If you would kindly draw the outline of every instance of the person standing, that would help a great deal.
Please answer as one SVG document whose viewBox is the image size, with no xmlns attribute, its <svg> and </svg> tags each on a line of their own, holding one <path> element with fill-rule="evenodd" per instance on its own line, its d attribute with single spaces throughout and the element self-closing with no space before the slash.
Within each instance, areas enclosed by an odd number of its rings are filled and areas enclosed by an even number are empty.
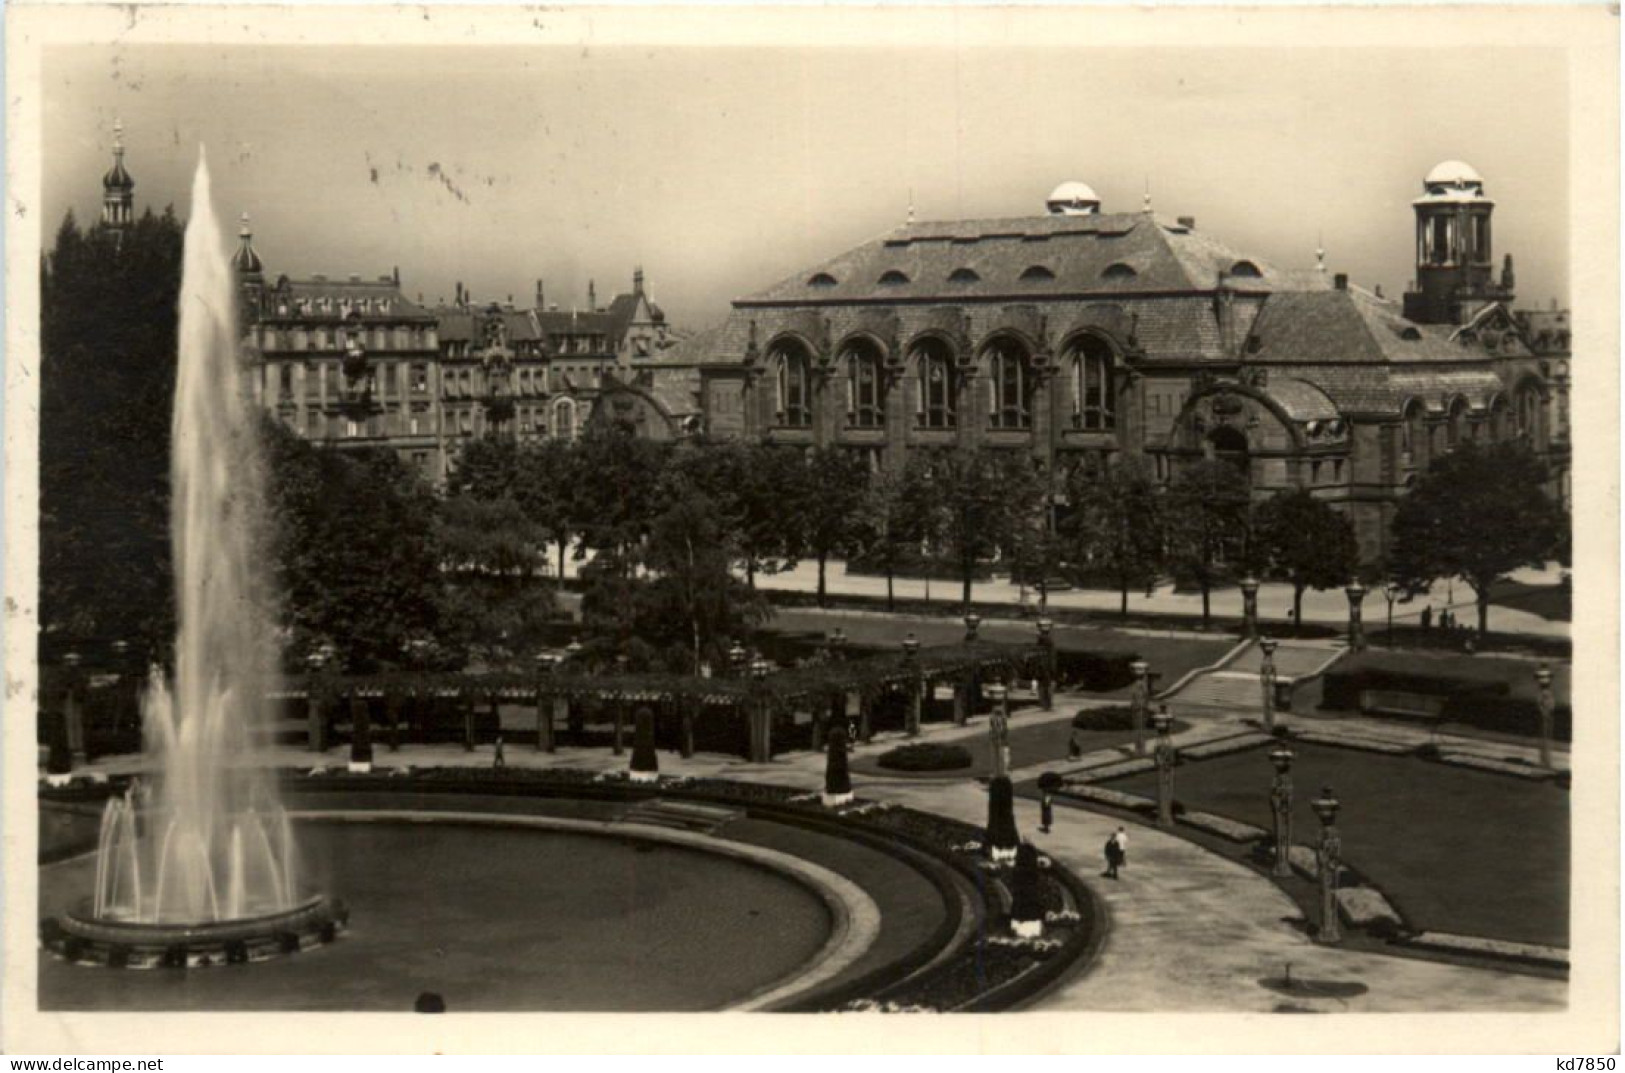
<svg viewBox="0 0 1625 1073">
<path fill-rule="evenodd" d="M 1126 862 L 1126 831 L 1120 826 L 1117 831 L 1108 840 L 1105 847 L 1107 866 L 1105 877 L 1119 879 L 1119 870 Z"/>
<path fill-rule="evenodd" d="M 1431 604 L 1424 606 L 1420 616 L 1420 627 L 1425 632 L 1431 628 L 1433 614 Z"/>
<path fill-rule="evenodd" d="M 1050 832 L 1054 821 L 1054 807 L 1053 794 L 1045 789 L 1041 794 L 1040 804 L 1041 812 L 1041 820 L 1039 830 L 1046 834 Z"/>
<path fill-rule="evenodd" d="M 505 768 L 504 741 L 500 733 L 496 738 L 494 743 L 493 764 L 493 769 L 500 769 Z"/>
</svg>

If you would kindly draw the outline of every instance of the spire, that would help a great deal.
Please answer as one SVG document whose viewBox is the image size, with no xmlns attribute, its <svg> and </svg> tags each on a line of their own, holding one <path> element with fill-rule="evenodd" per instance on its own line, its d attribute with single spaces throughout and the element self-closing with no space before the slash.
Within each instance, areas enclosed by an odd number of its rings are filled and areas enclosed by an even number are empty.
<svg viewBox="0 0 1625 1073">
<path fill-rule="evenodd" d="M 644 291 L 644 273 L 641 265 L 634 268 L 633 277 L 633 292 L 635 296 L 643 297 Z"/>
<path fill-rule="evenodd" d="M 240 215 L 239 246 L 233 258 L 233 266 L 240 275 L 249 276 L 257 276 L 263 273 L 262 261 L 252 247 L 252 234 L 249 214 L 245 211 Z"/>
<path fill-rule="evenodd" d="M 104 197 L 101 221 L 104 226 L 120 231 L 133 222 L 133 197 L 134 181 L 124 166 L 123 124 L 116 119 L 114 126 L 113 165 L 103 176 Z"/>
<path fill-rule="evenodd" d="M 1317 265 L 1317 272 L 1324 274 L 1327 270 L 1325 259 L 1325 251 L 1323 245 L 1323 235 L 1317 232 L 1317 247 L 1316 251 Z"/>
<path fill-rule="evenodd" d="M 598 308 L 596 300 L 595 281 L 590 279 L 589 284 L 587 298 L 588 313 L 598 312 Z"/>
<path fill-rule="evenodd" d="M 1501 282 L 1502 289 L 1508 292 L 1515 291 L 1515 277 L 1512 254 L 1508 253 L 1504 258 Z"/>
</svg>

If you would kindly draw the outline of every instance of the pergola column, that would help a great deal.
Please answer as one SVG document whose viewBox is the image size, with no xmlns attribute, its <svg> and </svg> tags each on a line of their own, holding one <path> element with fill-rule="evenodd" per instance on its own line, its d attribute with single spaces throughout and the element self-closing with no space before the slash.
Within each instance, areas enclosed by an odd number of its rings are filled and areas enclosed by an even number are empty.
<svg viewBox="0 0 1625 1073">
<path fill-rule="evenodd" d="M 612 703 L 613 732 L 612 741 L 612 754 L 616 756 L 622 755 L 624 751 L 624 737 L 626 705 L 624 700 L 617 698 Z"/>
</svg>

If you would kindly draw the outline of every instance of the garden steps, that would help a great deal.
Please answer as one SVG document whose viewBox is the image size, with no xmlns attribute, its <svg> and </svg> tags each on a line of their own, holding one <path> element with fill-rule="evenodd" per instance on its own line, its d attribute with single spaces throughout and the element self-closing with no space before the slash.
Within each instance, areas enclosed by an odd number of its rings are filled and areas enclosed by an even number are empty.
<svg viewBox="0 0 1625 1073">
<path fill-rule="evenodd" d="M 1197 674 L 1163 696 L 1170 706 L 1181 712 L 1212 710 L 1229 712 L 1261 710 L 1262 704 L 1262 686 L 1259 676 L 1263 656 L 1259 646 L 1255 643 L 1245 646 L 1217 667 Z M 1318 676 L 1347 653 L 1347 649 L 1337 644 L 1292 641 L 1279 643 L 1273 657 L 1279 682 L 1301 683 Z"/>
<path fill-rule="evenodd" d="M 683 801 L 657 798 L 639 803 L 622 814 L 620 822 L 663 827 L 709 834 L 726 824 L 745 815 L 744 811 L 733 808 Z"/>
</svg>

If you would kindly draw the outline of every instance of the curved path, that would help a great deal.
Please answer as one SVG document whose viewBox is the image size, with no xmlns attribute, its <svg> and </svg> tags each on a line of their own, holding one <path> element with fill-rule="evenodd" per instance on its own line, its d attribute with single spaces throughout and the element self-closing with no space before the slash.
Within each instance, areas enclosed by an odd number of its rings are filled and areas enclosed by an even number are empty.
<svg viewBox="0 0 1625 1073">
<path fill-rule="evenodd" d="M 1118 882 L 1099 877 L 1101 847 L 1120 820 L 1082 810 L 1060 808 L 1053 833 L 1037 833 L 1037 803 L 1017 798 L 1017 822 L 1022 833 L 1085 879 L 1110 914 L 1110 929 L 1100 955 L 1088 971 L 1065 980 L 1036 1003 L 1037 1009 L 1084 1011 L 1270 1012 L 1288 1008 L 1321 1011 L 1542 1011 L 1563 1009 L 1569 992 L 1565 981 L 1451 964 L 1317 946 L 1305 935 L 1297 906 L 1267 878 L 1186 841 L 1142 825 L 1130 825 L 1129 865 Z M 937 782 L 853 775 L 860 796 L 902 804 L 979 825 L 986 822 L 986 793 L 981 785 L 966 779 Z M 820 788 L 823 756 L 801 753 L 763 765 L 707 753 L 686 761 L 662 752 L 662 772 Z M 516 746 L 506 751 L 509 766 L 622 770 L 628 761 L 602 750 L 563 749 L 551 755 Z M 376 752 L 376 765 L 465 766 L 490 763 L 488 747 L 470 756 L 458 746 L 412 746 L 398 753 Z M 1267 988 L 1262 981 L 1283 976 L 1290 964 L 1293 979 L 1365 986 L 1364 992 L 1346 997 L 1289 997 Z M 929 725 L 920 740 L 945 740 L 986 732 L 984 719 L 967 728 Z M 292 767 L 314 767 L 312 754 L 290 748 L 273 752 L 268 761 Z M 1056 714 L 1022 719 L 1064 718 L 1080 698 L 1058 698 Z M 1031 778 L 1047 767 L 1068 767 L 1064 761 L 1016 770 L 1016 779 Z M 896 743 L 888 733 L 860 751 L 875 754 Z M 329 767 L 343 766 L 343 753 L 335 747 L 323 762 Z M 91 770 L 128 769 L 128 764 L 93 765 Z"/>
</svg>

